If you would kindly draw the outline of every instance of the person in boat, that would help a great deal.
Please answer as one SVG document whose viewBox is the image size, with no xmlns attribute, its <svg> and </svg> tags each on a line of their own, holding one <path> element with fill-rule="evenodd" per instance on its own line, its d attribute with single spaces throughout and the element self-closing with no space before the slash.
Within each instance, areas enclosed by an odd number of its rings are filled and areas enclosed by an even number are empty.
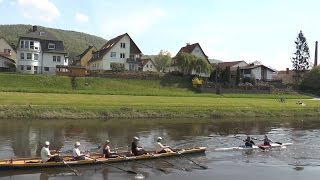
<svg viewBox="0 0 320 180">
<path fill-rule="evenodd" d="M 51 154 L 50 150 L 49 149 L 50 143 L 49 141 L 45 141 L 44 145 L 41 150 L 41 156 L 42 162 L 59 162 L 64 160 L 57 154 Z M 54 152 L 53 150 L 52 152 Z"/>
<path fill-rule="evenodd" d="M 155 142 L 156 153 L 162 153 L 173 152 L 170 148 L 169 146 L 166 146 L 161 143 L 162 139 L 162 137 L 158 137 L 157 140 L 156 144 Z"/>
<path fill-rule="evenodd" d="M 270 143 L 274 142 L 269 138 L 268 137 L 267 135 L 264 135 L 264 139 L 263 140 L 264 144 L 262 145 L 266 146 L 270 146 Z"/>
<path fill-rule="evenodd" d="M 78 161 L 79 160 L 83 160 L 88 159 L 90 158 L 86 158 L 86 155 L 81 153 L 80 149 L 79 151 L 80 144 L 81 146 L 80 142 L 77 142 L 74 144 L 73 153 L 74 160 Z"/>
<path fill-rule="evenodd" d="M 142 148 L 144 147 L 138 146 L 138 141 L 141 140 L 137 137 L 135 137 L 134 136 L 133 141 L 131 145 L 131 151 L 133 155 L 137 156 L 145 154 L 149 154 Z"/>
<path fill-rule="evenodd" d="M 255 142 L 254 144 L 253 140 L 252 141 L 250 136 L 246 136 L 248 137 L 244 140 L 245 144 L 245 147 L 250 147 L 251 149 L 253 145 L 255 145 Z"/>
<path fill-rule="evenodd" d="M 108 140 L 106 140 L 104 145 L 103 148 L 103 154 L 105 158 L 115 158 L 120 156 L 118 155 L 114 152 L 111 151 L 110 146 L 109 147 L 110 141 Z"/>
</svg>

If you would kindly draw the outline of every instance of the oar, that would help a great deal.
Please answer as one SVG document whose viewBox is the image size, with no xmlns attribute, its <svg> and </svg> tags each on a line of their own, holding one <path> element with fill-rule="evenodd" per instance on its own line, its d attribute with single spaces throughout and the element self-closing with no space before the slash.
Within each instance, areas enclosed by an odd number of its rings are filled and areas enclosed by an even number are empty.
<svg viewBox="0 0 320 180">
<path fill-rule="evenodd" d="M 169 148 L 170 149 L 177 154 L 180 155 L 186 159 L 192 162 L 196 165 L 202 168 L 203 169 L 208 169 L 208 167 L 203 165 L 200 165 L 200 164 L 196 162 L 184 155 L 180 152 L 178 151 L 173 150 L 175 149 Z"/>
<path fill-rule="evenodd" d="M 128 173 L 135 174 L 140 174 L 136 172 L 131 170 L 126 170 L 117 166 L 113 165 L 109 163 L 104 162 L 97 159 L 93 159 L 98 162 L 112 167 L 123 171 Z"/>
<path fill-rule="evenodd" d="M 282 145 L 284 143 L 278 142 L 273 142 L 280 145 Z"/>
<path fill-rule="evenodd" d="M 166 172 L 168 171 L 162 168 L 158 168 L 154 166 L 142 163 L 143 162 L 136 161 L 136 160 L 132 158 L 133 159 L 129 159 L 130 160 L 138 164 L 140 164 L 147 167 L 156 169 L 162 172 Z M 125 156 L 118 155 L 118 156 L 128 159 L 127 157 Z"/>
<path fill-rule="evenodd" d="M 170 162 L 165 160 L 166 159 L 163 159 L 158 156 L 153 155 L 153 157 L 155 157 L 167 163 L 168 164 L 169 164 L 174 167 L 175 167 L 180 170 L 187 171 L 192 171 L 190 169 L 184 168 L 176 167 L 176 165 L 174 165 L 174 164 Z"/>
<path fill-rule="evenodd" d="M 233 137 L 239 140 L 242 140 L 244 142 L 246 141 L 236 136 Z M 265 150 L 265 148 L 261 146 L 258 145 L 257 147 L 263 150 Z M 257 138 L 253 138 L 251 139 L 257 140 Z"/>
<path fill-rule="evenodd" d="M 81 175 L 78 171 L 74 169 L 66 162 L 65 161 L 64 159 L 63 162 L 70 170 L 71 170 L 76 174 L 74 175 L 80 176 Z"/>
</svg>

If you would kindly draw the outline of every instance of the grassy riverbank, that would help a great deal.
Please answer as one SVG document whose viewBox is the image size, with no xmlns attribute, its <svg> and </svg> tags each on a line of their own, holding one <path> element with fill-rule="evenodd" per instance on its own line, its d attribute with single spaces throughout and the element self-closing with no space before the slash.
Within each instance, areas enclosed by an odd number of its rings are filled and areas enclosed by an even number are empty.
<svg viewBox="0 0 320 180">
<path fill-rule="evenodd" d="M 141 96 L 119 95 L 99 95 L 77 94 L 32 93 L 6 92 L 0 92 L 0 118 L 15 119 L 61 119 L 66 118 L 70 119 L 109 118 L 119 117 L 122 118 L 174 118 L 178 117 L 185 118 L 197 118 L 201 117 L 206 118 L 237 117 L 260 117 L 264 116 L 271 117 L 320 116 L 320 102 L 313 100 L 307 99 L 302 100 L 307 106 L 296 105 L 297 99 L 287 99 L 285 103 L 278 102 L 277 99 L 267 98 L 258 98 L 254 97 L 248 98 L 206 97 L 181 97 L 159 96 Z"/>
</svg>

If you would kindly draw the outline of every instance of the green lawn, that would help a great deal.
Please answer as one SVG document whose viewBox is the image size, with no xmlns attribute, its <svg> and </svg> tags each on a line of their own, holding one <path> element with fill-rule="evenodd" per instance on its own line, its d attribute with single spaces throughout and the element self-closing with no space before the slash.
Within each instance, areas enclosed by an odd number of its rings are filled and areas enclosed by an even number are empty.
<svg viewBox="0 0 320 180">
<path fill-rule="evenodd" d="M 0 117 L 5 118 L 22 118 L 26 117 L 37 118 L 100 118 L 101 116 L 108 117 L 176 117 L 212 117 L 263 116 L 320 116 L 320 101 L 307 99 L 299 100 L 304 102 L 306 106 L 296 105 L 297 99 L 289 99 L 284 103 L 279 103 L 276 99 L 250 98 L 227 98 L 221 97 L 217 98 L 207 97 L 179 97 L 157 96 L 141 96 L 119 95 L 98 95 L 76 94 L 31 93 L 4 92 L 0 92 Z"/>
</svg>

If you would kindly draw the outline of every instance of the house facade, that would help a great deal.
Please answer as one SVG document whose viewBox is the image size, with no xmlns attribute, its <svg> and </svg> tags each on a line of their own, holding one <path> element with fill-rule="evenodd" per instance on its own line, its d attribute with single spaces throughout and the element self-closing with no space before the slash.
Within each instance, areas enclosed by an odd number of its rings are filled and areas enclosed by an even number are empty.
<svg viewBox="0 0 320 180">
<path fill-rule="evenodd" d="M 88 48 L 81 54 L 75 57 L 75 59 L 72 64 L 73 65 L 77 66 L 81 66 L 85 67 L 85 69 L 89 70 L 89 63 L 88 63 L 91 58 L 92 58 L 92 54 L 97 51 L 97 48 L 94 46 L 88 46 Z"/>
<path fill-rule="evenodd" d="M 0 56 L 0 72 L 10 72 L 15 71 L 15 61 L 5 56 L 1 55 Z"/>
<path fill-rule="evenodd" d="M 38 29 L 38 26 L 33 26 L 32 31 L 23 36 L 20 37 L 17 49 L 17 72 L 29 74 L 56 74 L 56 65 L 68 65 L 68 58 L 62 41 L 58 40 L 58 39 L 48 32 L 42 29 Z"/>
<path fill-rule="evenodd" d="M 188 43 L 187 42 L 186 46 L 182 47 L 177 54 L 184 52 L 185 53 L 189 53 L 199 58 L 201 58 L 208 62 L 209 65 L 210 63 L 210 62 L 207 55 L 204 52 L 201 47 L 199 43 L 190 44 Z M 176 61 L 174 56 L 173 60 L 173 64 L 169 69 L 169 71 L 180 71 L 176 64 Z M 199 74 L 194 71 L 196 70 L 192 70 L 191 74 L 198 74 L 200 76 L 204 77 L 208 77 L 211 75 L 209 74 L 201 73 Z"/>
<path fill-rule="evenodd" d="M 104 70 L 112 70 L 113 63 L 124 67 L 125 70 L 138 70 L 138 62 L 141 57 L 142 53 L 138 47 L 127 33 L 125 33 L 110 40 L 99 50 L 93 53 L 91 58 L 88 63 L 89 64 L 89 68 L 91 71 Z"/>
<path fill-rule="evenodd" d="M 0 38 L 0 55 L 8 58 L 12 60 L 16 61 L 17 52 L 16 54 L 16 52 L 4 38 Z"/>
<path fill-rule="evenodd" d="M 241 77 L 246 78 L 251 78 L 256 80 L 267 81 L 271 81 L 275 72 L 276 71 L 272 69 L 263 65 L 247 65 L 249 66 L 240 67 Z"/>
<path fill-rule="evenodd" d="M 140 65 L 140 70 L 145 71 L 158 72 L 158 70 L 155 65 L 153 61 L 150 59 L 142 59 Z"/>
</svg>

